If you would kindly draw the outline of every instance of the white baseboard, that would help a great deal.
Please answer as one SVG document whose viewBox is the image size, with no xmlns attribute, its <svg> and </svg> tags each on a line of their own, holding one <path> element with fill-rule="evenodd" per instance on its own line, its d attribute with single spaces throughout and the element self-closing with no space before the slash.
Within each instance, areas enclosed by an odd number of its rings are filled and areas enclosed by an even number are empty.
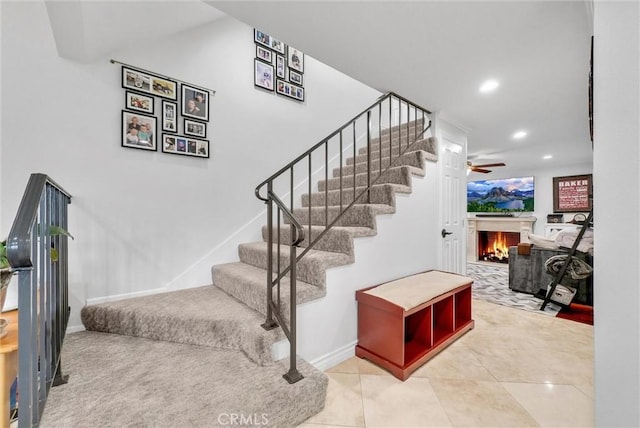
<svg viewBox="0 0 640 428">
<path fill-rule="evenodd" d="M 170 291 L 167 287 L 162 287 L 164 288 L 160 288 L 135 292 L 109 296 L 87 299 L 85 303 L 87 305 L 92 305 L 111 302 L 150 295 L 157 294 L 165 292 Z"/>
<path fill-rule="evenodd" d="M 320 371 L 324 371 L 354 356 L 357 340 L 344 346 L 312 360 L 308 362 Z M 274 343 L 272 350 L 272 354 L 275 362 L 284 358 L 288 358 L 289 354 L 289 343 L 287 339 L 285 339 L 278 342 Z"/>
<path fill-rule="evenodd" d="M 74 326 L 67 326 L 66 333 L 67 334 L 79 332 L 81 331 L 85 331 L 85 327 L 82 325 L 76 325 Z"/>
<path fill-rule="evenodd" d="M 357 340 L 344 346 L 320 357 L 308 362 L 320 371 L 324 371 L 354 356 L 355 354 L 355 347 L 357 343 Z"/>
</svg>

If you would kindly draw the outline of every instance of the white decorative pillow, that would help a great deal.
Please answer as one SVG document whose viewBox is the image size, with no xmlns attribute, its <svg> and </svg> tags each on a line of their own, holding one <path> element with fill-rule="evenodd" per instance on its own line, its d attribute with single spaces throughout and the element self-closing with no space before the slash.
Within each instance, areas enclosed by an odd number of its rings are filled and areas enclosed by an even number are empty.
<svg viewBox="0 0 640 428">
<path fill-rule="evenodd" d="M 528 238 L 529 238 L 530 243 L 537 247 L 545 248 L 550 249 L 558 249 L 560 245 L 556 243 L 554 239 L 552 239 L 539 235 L 529 234 Z"/>
</svg>

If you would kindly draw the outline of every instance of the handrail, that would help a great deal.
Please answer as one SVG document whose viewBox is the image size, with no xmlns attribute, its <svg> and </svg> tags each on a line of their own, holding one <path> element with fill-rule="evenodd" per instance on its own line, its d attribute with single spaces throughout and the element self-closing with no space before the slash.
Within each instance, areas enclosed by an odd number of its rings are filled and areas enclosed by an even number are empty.
<svg viewBox="0 0 640 428">
<path fill-rule="evenodd" d="M 18 405 L 20 410 L 18 423 L 20 427 L 38 426 L 45 406 L 50 387 L 66 383 L 66 376 L 62 376 L 61 361 L 61 350 L 69 318 L 67 238 L 59 230 L 67 230 L 67 206 L 71 200 L 70 194 L 45 174 L 31 174 L 15 219 L 7 239 L 7 258 L 12 268 L 18 275 L 18 324 L 19 392 Z"/>
<path fill-rule="evenodd" d="M 390 91 L 379 98 L 370 106 L 258 185 L 254 191 L 256 198 L 267 204 L 267 308 L 266 321 L 261 325 L 268 330 L 280 326 L 290 343 L 289 372 L 282 377 L 293 384 L 304 377 L 296 369 L 296 282 L 297 264 L 343 217 L 357 203 L 372 203 L 372 189 L 389 170 L 397 165 L 399 159 L 409 152 L 431 127 L 430 111 Z M 308 172 L 307 183 L 308 208 L 299 210 L 294 214 L 295 169 L 301 167 Z M 289 291 L 290 297 L 288 326 L 281 302 L 281 282 L 287 274 L 289 278 Z M 289 204 L 285 203 L 274 191 L 274 182 L 281 177 L 288 180 Z M 289 236 L 284 244 L 289 247 L 288 266 L 282 266 L 281 244 L 282 238 L 282 220 L 289 225 Z M 334 182 L 338 187 L 332 195 L 333 201 L 329 204 L 329 169 L 335 161 L 339 167 L 334 170 Z M 312 180 L 320 171 L 324 172 L 324 190 L 313 193 Z M 344 153 L 351 150 L 353 162 L 350 175 L 343 172 L 349 163 L 343 164 Z M 321 167 L 313 173 L 314 155 L 317 163 L 319 156 Z M 366 146 L 357 151 L 358 142 L 366 137 Z M 329 145 L 337 152 L 330 160 Z M 306 247 L 297 255 L 297 248 L 304 242 Z M 366 157 L 366 178 L 362 159 L 358 155 Z M 304 227 L 307 220 L 309 229 L 306 241 Z M 261 190 L 266 184 L 267 188 L 266 196 L 261 196 Z M 314 236 L 312 226 L 322 226 Z M 361 137 L 357 135 L 357 128 L 361 128 Z M 314 201 L 314 195 L 323 201 Z M 366 133 L 361 127 L 366 124 Z M 299 216 L 306 217 L 300 222 Z M 374 151 L 373 144 L 378 146 Z"/>
<path fill-rule="evenodd" d="M 267 203 L 267 199 L 260 197 L 260 189 L 269 182 L 274 180 L 288 170 L 294 165 L 306 157 L 325 143 L 325 141 L 329 140 L 339 134 L 339 133 L 364 114 L 376 106 L 385 99 L 392 96 L 400 100 L 413 105 L 419 108 L 427 114 L 432 114 L 432 112 L 418 105 L 399 95 L 391 91 L 382 95 L 371 105 L 356 115 L 332 133 L 313 146 L 301 155 L 297 157 L 261 183 L 256 187 L 254 192 L 257 198 Z"/>
<path fill-rule="evenodd" d="M 47 184 L 55 188 L 63 195 L 70 200 L 71 196 L 59 185 L 46 174 L 36 173 L 31 175 L 26 188 L 14 222 L 7 240 L 7 257 L 13 270 L 20 270 L 32 268 L 31 251 L 31 228 L 34 223 L 38 210 L 41 196 Z"/>
<path fill-rule="evenodd" d="M 305 234 L 304 229 L 291 213 L 289 211 L 284 203 L 276 194 L 269 190 L 268 195 L 276 204 L 281 209 L 283 214 L 288 218 L 291 223 L 295 228 L 296 232 L 296 236 L 289 245 L 298 246 L 305 238 Z"/>
</svg>

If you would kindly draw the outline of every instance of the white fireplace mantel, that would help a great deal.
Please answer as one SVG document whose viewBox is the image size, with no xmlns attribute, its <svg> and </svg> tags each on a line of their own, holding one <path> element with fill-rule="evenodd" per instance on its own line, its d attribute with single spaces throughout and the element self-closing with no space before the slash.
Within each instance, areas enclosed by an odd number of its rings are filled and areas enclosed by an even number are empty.
<svg viewBox="0 0 640 428">
<path fill-rule="evenodd" d="M 537 219 L 532 215 L 527 217 L 471 217 L 467 218 L 468 227 L 467 248 L 467 261 L 478 261 L 478 231 L 512 232 L 516 232 L 520 233 L 520 243 L 529 243 L 529 234 L 531 234 L 533 229 L 533 225 Z"/>
</svg>

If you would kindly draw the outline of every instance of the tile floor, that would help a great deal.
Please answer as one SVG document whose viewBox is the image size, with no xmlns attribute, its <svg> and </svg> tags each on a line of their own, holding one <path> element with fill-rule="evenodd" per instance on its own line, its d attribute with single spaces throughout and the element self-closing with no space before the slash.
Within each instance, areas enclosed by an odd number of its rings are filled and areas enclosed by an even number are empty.
<svg viewBox="0 0 640 428">
<path fill-rule="evenodd" d="M 593 326 L 473 299 L 474 328 L 415 372 L 403 383 L 368 361 L 354 357 L 328 370 L 329 386 L 325 410 L 299 426 L 305 428 L 346 427 L 590 427 L 594 425 L 593 402 Z"/>
</svg>

